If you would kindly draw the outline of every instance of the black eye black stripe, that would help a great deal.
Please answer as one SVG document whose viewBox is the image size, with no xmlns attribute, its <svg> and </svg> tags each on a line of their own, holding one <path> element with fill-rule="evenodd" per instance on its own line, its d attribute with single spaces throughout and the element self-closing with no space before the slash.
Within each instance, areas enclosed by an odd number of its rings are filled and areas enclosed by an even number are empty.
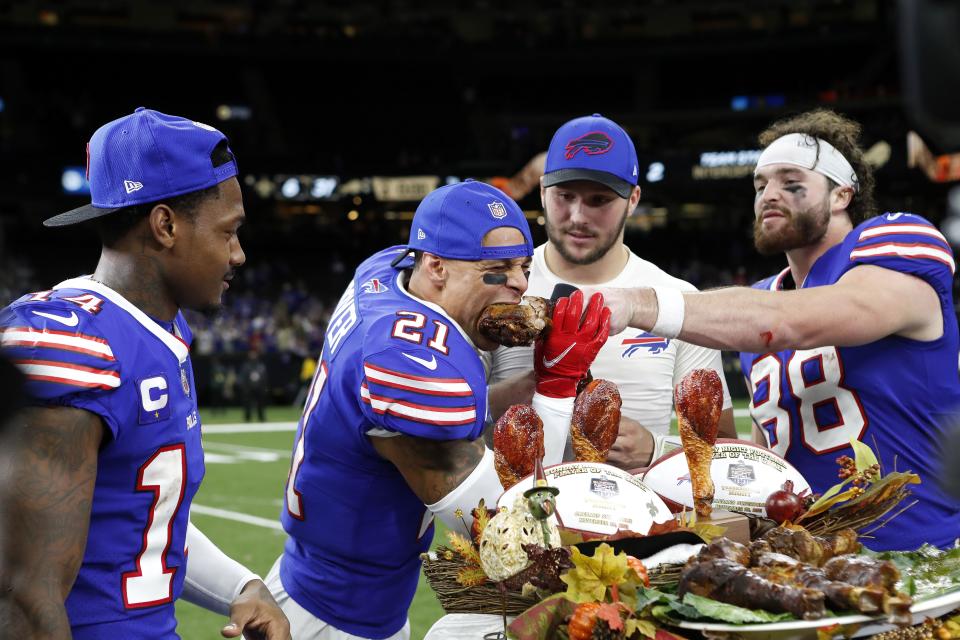
<svg viewBox="0 0 960 640">
<path fill-rule="evenodd" d="M 483 282 L 488 285 L 502 285 L 507 283 L 508 277 L 506 274 L 498 273 L 500 274 L 489 273 L 485 273 L 482 278 Z"/>
</svg>

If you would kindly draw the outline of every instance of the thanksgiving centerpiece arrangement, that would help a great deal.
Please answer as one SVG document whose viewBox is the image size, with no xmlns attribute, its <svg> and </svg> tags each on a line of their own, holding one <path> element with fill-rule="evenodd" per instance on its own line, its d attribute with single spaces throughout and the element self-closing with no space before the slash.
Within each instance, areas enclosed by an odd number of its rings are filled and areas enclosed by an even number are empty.
<svg viewBox="0 0 960 640">
<path fill-rule="evenodd" d="M 910 485 L 920 481 L 913 472 L 882 472 L 871 448 L 853 440 L 854 458 L 838 458 L 838 483 L 821 496 L 811 495 L 809 485 L 787 461 L 755 444 L 717 438 L 723 386 L 714 370 L 696 370 L 679 382 L 674 397 L 682 449 L 662 457 L 641 479 L 603 463 L 618 434 L 621 401 L 615 384 L 595 379 L 582 387 L 574 405 L 569 438 L 576 461 L 543 469 L 543 424 L 533 407 L 512 406 L 493 427 L 495 467 L 505 492 L 496 505 L 477 504 L 469 530 L 447 532 L 447 544 L 422 557 L 424 572 L 445 611 L 517 616 L 506 628 L 507 636 L 521 640 L 677 639 L 684 623 L 724 622 L 736 625 L 792 621 L 821 621 L 820 640 L 853 634 L 857 629 L 830 623 L 837 614 L 856 613 L 897 625 L 905 631 L 888 632 L 882 640 L 960 638 L 960 616 L 916 624 L 913 602 L 960 588 L 960 549 L 944 552 L 929 547 L 913 552 L 876 554 L 863 549 L 858 538 L 910 506 Z M 537 299 L 491 309 L 482 325 L 490 336 L 505 344 L 527 344 L 549 327 L 550 301 Z M 750 517 L 749 540 L 733 541 L 713 519 L 719 513 L 738 512 Z"/>
<path fill-rule="evenodd" d="M 544 440 L 542 420 L 529 405 L 515 405 L 507 410 L 494 426 L 493 433 L 495 467 L 501 483 L 507 489 L 497 510 L 481 503 L 473 511 L 471 532 L 448 531 L 448 544 L 423 557 L 425 573 L 445 611 L 518 614 L 546 596 L 563 590 L 562 574 L 572 566 L 570 540 L 604 536 L 567 526 L 560 531 L 562 516 L 557 512 L 555 498 L 559 490 L 548 483 L 542 464 Z M 578 462 L 595 463 L 605 460 L 619 428 L 620 396 L 614 384 L 595 379 L 582 390 L 575 402 L 571 424 L 571 435 Z M 613 490 L 617 481 L 639 482 L 614 468 L 600 469 L 593 463 L 580 468 L 566 466 L 571 475 L 590 474 L 600 501 L 604 490 Z M 654 510 L 670 520 L 669 512 L 661 502 Z M 571 515 L 569 526 L 579 520 Z M 617 534 L 617 522 L 611 529 Z"/>
</svg>

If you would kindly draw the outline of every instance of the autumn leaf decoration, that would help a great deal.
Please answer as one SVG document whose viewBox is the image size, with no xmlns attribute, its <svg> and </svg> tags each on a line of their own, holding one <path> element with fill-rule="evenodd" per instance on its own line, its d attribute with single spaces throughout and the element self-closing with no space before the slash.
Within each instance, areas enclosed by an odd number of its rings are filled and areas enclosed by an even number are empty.
<svg viewBox="0 0 960 640">
<path fill-rule="evenodd" d="M 862 512 L 883 507 L 884 503 L 904 491 L 907 485 L 920 483 L 920 477 L 913 473 L 892 471 L 881 476 L 880 467 L 877 457 L 869 446 L 851 437 L 850 444 L 855 454 L 855 460 L 851 460 L 847 457 L 838 458 L 841 468 L 841 482 L 832 486 L 798 518 L 797 522 L 808 522 L 819 516 L 827 516 L 832 514 L 834 518 L 841 518 L 845 520 L 845 526 L 852 526 Z M 811 529 L 807 523 L 806 528 Z"/>
<path fill-rule="evenodd" d="M 638 588 L 644 584 L 640 574 L 646 572 L 641 563 L 641 572 L 629 564 L 629 556 L 625 553 L 616 553 L 610 545 L 603 543 L 596 547 L 590 556 L 583 553 L 575 546 L 571 548 L 572 567 L 560 577 L 567 587 L 565 592 L 547 598 L 518 616 L 509 626 L 509 637 L 515 640 L 541 640 L 566 637 L 572 640 L 584 640 L 588 638 L 617 638 L 627 640 L 641 640 L 646 637 L 655 640 L 683 640 L 660 626 L 650 615 L 649 606 L 643 605 L 639 607 Z"/>
<path fill-rule="evenodd" d="M 611 546 L 605 543 L 597 546 L 592 556 L 587 556 L 573 546 L 571 560 L 575 566 L 560 578 L 568 585 L 564 597 L 576 603 L 600 603 L 595 612 L 597 619 L 604 621 L 609 629 L 624 638 L 655 637 L 662 631 L 653 620 L 639 616 L 635 610 L 637 603 L 637 588 L 643 584 L 643 579 L 636 569 L 629 565 L 627 553 L 615 553 Z"/>
<path fill-rule="evenodd" d="M 488 579 L 480 564 L 480 558 L 478 550 L 468 538 L 452 531 L 447 531 L 447 537 L 450 548 L 462 557 L 466 565 L 458 571 L 456 580 L 460 584 L 467 587 L 483 584 Z"/>
<path fill-rule="evenodd" d="M 485 504 L 485 499 L 481 498 L 477 507 L 473 509 L 471 513 L 473 520 L 471 527 L 471 535 L 475 544 L 479 545 L 483 532 L 490 520 L 497 512 L 496 510 L 487 508 Z"/>
<path fill-rule="evenodd" d="M 614 554 L 612 547 L 606 544 L 601 544 L 595 550 L 593 556 L 587 556 L 576 547 L 572 547 L 571 559 L 574 566 L 560 579 L 567 584 L 566 596 L 575 603 L 607 601 L 611 588 L 624 582 L 628 567 L 626 554 Z"/>
</svg>

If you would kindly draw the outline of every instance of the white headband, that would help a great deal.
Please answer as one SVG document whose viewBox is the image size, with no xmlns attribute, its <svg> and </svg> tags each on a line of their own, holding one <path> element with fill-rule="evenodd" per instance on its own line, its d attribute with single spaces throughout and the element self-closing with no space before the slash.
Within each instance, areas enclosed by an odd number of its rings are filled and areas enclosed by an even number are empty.
<svg viewBox="0 0 960 640">
<path fill-rule="evenodd" d="M 859 192 L 859 181 L 853 168 L 844 156 L 827 141 L 806 134 L 790 133 L 777 139 L 765 148 L 759 158 L 755 170 L 768 165 L 782 163 L 794 165 L 822 174 L 839 185 L 852 188 Z"/>
</svg>

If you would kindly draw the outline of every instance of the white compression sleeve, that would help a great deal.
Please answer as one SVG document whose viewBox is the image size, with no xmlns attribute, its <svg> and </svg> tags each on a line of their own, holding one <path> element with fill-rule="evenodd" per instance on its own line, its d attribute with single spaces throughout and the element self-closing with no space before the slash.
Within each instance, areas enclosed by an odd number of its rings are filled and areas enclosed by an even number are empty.
<svg viewBox="0 0 960 640">
<path fill-rule="evenodd" d="M 187 571 L 184 581 L 182 596 L 187 601 L 222 615 L 229 615 L 230 606 L 247 583 L 260 577 L 239 563 L 230 558 L 211 541 L 192 523 L 192 522 L 188 524 L 186 544 L 188 552 Z"/>
<path fill-rule="evenodd" d="M 484 499 L 486 508 L 496 508 L 497 501 L 504 490 L 495 469 L 493 451 L 486 447 L 483 457 L 468 477 L 452 491 L 436 503 L 425 506 L 451 530 L 461 532 L 463 526 L 460 519 L 456 514 L 458 509 L 462 511 L 462 518 L 468 528 L 472 525 L 472 510 L 477 507 L 480 499 Z"/>
<path fill-rule="evenodd" d="M 570 430 L 570 425 L 575 398 L 551 398 L 535 393 L 532 402 L 532 406 L 543 422 L 545 455 L 543 463 L 545 467 L 562 462 Z"/>
</svg>

